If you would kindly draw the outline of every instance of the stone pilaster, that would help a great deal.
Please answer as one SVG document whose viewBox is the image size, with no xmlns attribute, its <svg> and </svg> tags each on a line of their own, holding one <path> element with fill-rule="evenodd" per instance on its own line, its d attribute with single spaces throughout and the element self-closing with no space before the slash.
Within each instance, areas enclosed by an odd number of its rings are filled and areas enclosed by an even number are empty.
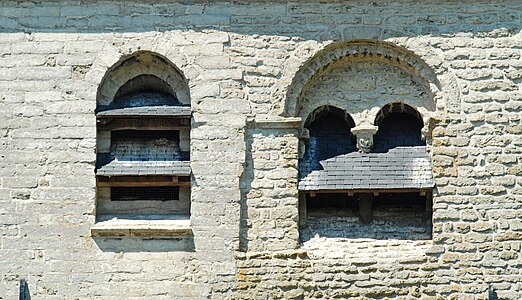
<svg viewBox="0 0 522 300">
<path fill-rule="evenodd" d="M 247 146 L 247 153 L 242 186 L 242 234 L 241 249 L 248 252 L 265 251 L 273 251 L 293 249 L 298 247 L 298 202 L 297 179 L 298 147 L 298 128 L 300 124 L 300 118 L 286 118 L 273 120 L 251 120 L 247 122 L 246 142 Z"/>
</svg>

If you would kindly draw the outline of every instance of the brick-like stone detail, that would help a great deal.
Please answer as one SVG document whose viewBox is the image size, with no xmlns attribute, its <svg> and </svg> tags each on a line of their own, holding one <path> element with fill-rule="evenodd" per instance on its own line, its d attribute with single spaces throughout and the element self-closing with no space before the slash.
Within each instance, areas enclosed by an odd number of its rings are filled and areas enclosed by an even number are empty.
<svg viewBox="0 0 522 300">
<path fill-rule="evenodd" d="M 247 152 L 245 166 L 245 177 L 241 183 L 243 187 L 243 223 L 248 229 L 243 231 L 244 251 L 273 251 L 297 248 L 299 239 L 298 228 L 297 165 L 298 137 L 296 129 L 286 130 L 254 129 L 248 129 L 246 138 L 247 146 Z"/>
<path fill-rule="evenodd" d="M 389 298 L 422 299 L 487 299 L 490 285 L 499 299 L 520 299 L 522 229 L 521 24 L 521 1 L 383 1 L 372 2 L 314 1 L 162 1 L 139 2 L 121 1 L 42 1 L 38 2 L 2 1 L 0 11 L 0 297 L 17 298 L 19 278 L 26 278 L 33 299 L 209 299 Z M 246 128 L 246 118 L 260 119 L 284 115 L 304 117 L 321 105 L 332 104 L 350 113 L 356 124 L 373 123 L 380 108 L 391 101 L 401 101 L 415 107 L 423 117 L 436 184 L 433 196 L 433 240 L 314 239 L 314 243 L 299 246 L 297 175 L 299 133 L 280 129 Z M 91 238 L 90 231 L 95 221 L 96 104 L 107 105 L 122 84 L 144 72 L 171 84 L 186 82 L 176 95 L 180 102 L 192 105 L 190 144 L 192 176 L 190 221 L 193 237 L 188 240 Z M 106 77 L 111 68 L 143 50 L 172 61 L 166 68 L 154 62 L 152 68 Z M 180 135 L 188 149 L 188 134 Z"/>
</svg>

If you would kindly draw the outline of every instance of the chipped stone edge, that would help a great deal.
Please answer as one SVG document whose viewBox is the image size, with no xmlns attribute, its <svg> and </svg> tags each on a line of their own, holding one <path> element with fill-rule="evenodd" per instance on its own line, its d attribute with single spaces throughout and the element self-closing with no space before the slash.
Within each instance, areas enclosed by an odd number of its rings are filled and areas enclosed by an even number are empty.
<svg viewBox="0 0 522 300">
<path fill-rule="evenodd" d="M 292 250 L 269 251 L 264 251 L 246 252 L 248 253 L 236 251 L 235 255 L 236 259 L 242 260 L 259 259 L 309 259 L 308 251 L 301 249 L 290 249 Z"/>
<path fill-rule="evenodd" d="M 300 117 L 290 117 L 286 118 L 278 118 L 262 119 L 248 118 L 246 121 L 247 127 L 251 128 L 266 129 L 298 129 L 300 126 L 302 121 Z"/>
</svg>

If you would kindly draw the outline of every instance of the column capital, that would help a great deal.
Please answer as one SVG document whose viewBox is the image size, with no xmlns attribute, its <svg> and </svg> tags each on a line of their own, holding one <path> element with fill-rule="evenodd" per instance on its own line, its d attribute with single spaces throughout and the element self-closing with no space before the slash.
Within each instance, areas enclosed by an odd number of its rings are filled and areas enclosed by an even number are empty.
<svg viewBox="0 0 522 300">
<path fill-rule="evenodd" d="M 369 134 L 374 135 L 378 130 L 378 126 L 376 126 L 368 124 L 364 124 L 352 128 L 351 130 L 352 134 L 356 135 L 363 134 Z"/>
<path fill-rule="evenodd" d="M 371 125 L 367 124 L 363 124 L 355 127 L 351 129 L 352 134 L 356 135 L 357 143 L 357 147 L 359 150 L 359 152 L 367 153 L 370 152 L 373 146 L 373 138 L 374 134 L 378 131 L 378 126 Z"/>
</svg>

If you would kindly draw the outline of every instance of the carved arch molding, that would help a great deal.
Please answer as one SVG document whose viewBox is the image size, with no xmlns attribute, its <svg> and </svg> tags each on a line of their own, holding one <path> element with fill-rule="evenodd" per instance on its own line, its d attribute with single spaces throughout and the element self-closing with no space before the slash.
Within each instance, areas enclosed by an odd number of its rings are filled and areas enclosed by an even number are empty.
<svg viewBox="0 0 522 300">
<path fill-rule="evenodd" d="M 273 114 L 285 117 L 300 117 L 307 119 L 300 111 L 300 101 L 302 101 L 309 86 L 321 78 L 326 70 L 335 64 L 362 61 L 371 61 L 396 66 L 416 80 L 425 90 L 428 96 L 434 103 L 429 107 L 419 107 L 412 103 L 421 114 L 427 128 L 432 119 L 442 119 L 448 114 L 460 114 L 460 93 L 456 77 L 451 72 L 441 57 L 426 45 L 408 45 L 408 48 L 415 49 L 415 53 L 408 49 L 389 42 L 361 40 L 362 41 L 336 42 L 328 45 L 304 62 L 295 72 L 290 82 L 282 78 L 281 85 L 276 85 L 273 92 L 274 102 L 272 109 Z M 374 109 L 366 119 L 369 120 L 376 117 L 378 110 Z M 326 103 L 317 103 L 317 107 Z M 287 72 L 291 72 L 288 67 Z"/>
<path fill-rule="evenodd" d="M 108 105 L 113 99 L 120 87 L 135 78 L 142 75 L 151 75 L 165 82 L 176 95 L 179 101 L 184 104 L 190 104 L 190 96 L 188 84 L 181 70 L 176 67 L 169 59 L 155 52 L 147 51 L 137 51 L 129 55 L 124 55 L 107 70 L 100 83 L 97 92 L 97 105 Z"/>
</svg>

